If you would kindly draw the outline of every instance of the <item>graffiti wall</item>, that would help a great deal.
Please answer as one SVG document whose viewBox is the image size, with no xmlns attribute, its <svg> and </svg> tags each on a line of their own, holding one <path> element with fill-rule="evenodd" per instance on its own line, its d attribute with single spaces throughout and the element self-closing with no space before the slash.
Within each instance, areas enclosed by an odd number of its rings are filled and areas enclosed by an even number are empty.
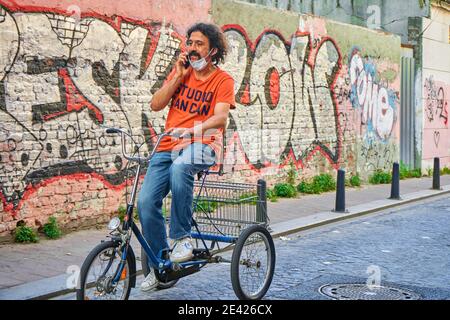
<svg viewBox="0 0 450 320">
<path fill-rule="evenodd" d="M 394 88 L 398 88 L 399 83 L 396 79 L 399 72 L 398 68 L 387 65 L 383 67 L 381 63 L 375 62 L 373 58 L 369 56 L 363 57 L 360 48 L 354 48 L 350 57 L 349 65 L 350 85 L 350 99 L 352 106 L 358 113 L 359 119 L 358 123 L 365 129 L 361 132 L 358 156 L 358 167 L 362 176 L 367 177 L 367 175 L 375 170 L 380 169 L 386 171 L 390 171 L 392 167 L 392 163 L 397 160 L 398 150 L 399 150 L 397 141 L 391 137 L 398 137 L 398 133 L 393 132 L 398 129 L 399 101 L 399 92 Z M 382 69 L 383 73 L 378 72 Z"/>
<path fill-rule="evenodd" d="M 399 56 L 391 54 L 399 49 L 399 38 L 341 24 L 334 25 L 324 19 L 281 12 L 230 1 L 184 1 L 175 3 L 160 1 L 134 1 L 132 5 L 116 4 L 112 8 L 108 1 L 39 1 L 0 1 L 0 238 L 8 237 L 19 220 L 38 228 L 53 214 L 67 228 L 86 226 L 105 221 L 124 202 L 135 167 L 121 157 L 121 146 L 118 137 L 105 134 L 105 127 L 121 127 L 131 132 L 141 155 L 149 154 L 154 142 L 153 135 L 163 130 L 167 111 L 153 113 L 149 107 L 153 95 L 162 85 L 183 46 L 186 28 L 196 20 L 213 21 L 223 28 L 231 49 L 223 67 L 235 78 L 236 109 L 232 111 L 227 132 L 225 160 L 226 180 L 255 181 L 262 176 L 271 182 L 282 179 L 289 161 L 293 161 L 303 177 L 325 171 L 332 172 L 341 167 L 363 176 L 372 170 L 389 167 L 398 158 Z M 371 45 L 372 40 L 385 43 L 386 56 Z M 186 11 L 195 12 L 195 17 L 184 19 Z"/>
<path fill-rule="evenodd" d="M 424 142 L 423 153 L 424 165 L 427 169 L 432 167 L 432 162 L 434 157 L 440 157 L 442 166 L 450 167 L 450 136 L 449 115 L 450 85 L 443 82 L 435 81 L 431 75 L 430 77 L 425 79 L 424 89 L 424 111 L 425 115 L 424 124 Z"/>
<path fill-rule="evenodd" d="M 424 31 L 423 44 L 423 74 L 422 86 L 423 122 L 423 142 L 422 169 L 427 170 L 433 167 L 433 158 L 440 157 L 441 167 L 450 167 L 450 126 L 449 122 L 450 104 L 450 61 L 448 57 L 450 54 L 450 47 L 448 41 L 448 22 L 450 18 L 450 12 L 433 4 L 430 19 L 425 19 L 424 24 L 432 23 L 434 27 Z"/>
</svg>

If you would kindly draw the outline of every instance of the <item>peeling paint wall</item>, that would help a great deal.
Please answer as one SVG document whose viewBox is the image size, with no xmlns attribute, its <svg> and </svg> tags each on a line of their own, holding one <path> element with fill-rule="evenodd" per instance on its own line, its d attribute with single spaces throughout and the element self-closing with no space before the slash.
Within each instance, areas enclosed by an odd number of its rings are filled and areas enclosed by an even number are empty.
<svg viewBox="0 0 450 320">
<path fill-rule="evenodd" d="M 226 180 L 253 181 L 263 177 L 271 183 L 283 179 L 289 161 L 293 161 L 303 178 L 342 167 L 365 176 L 377 169 L 387 170 L 399 156 L 399 84 L 400 41 L 398 37 L 313 17 L 237 2 L 220 0 L 208 1 L 135 1 L 127 3 L 103 1 L 2 1 L 0 7 L 0 237 L 7 238 L 22 219 L 32 226 L 42 225 L 53 214 L 65 228 L 86 226 L 105 221 L 124 202 L 133 170 L 122 157 L 118 137 L 105 135 L 103 125 L 128 128 L 141 146 L 141 155 L 148 153 L 153 144 L 152 133 L 163 130 L 167 111 L 155 113 L 149 107 L 152 96 L 161 85 L 172 67 L 188 26 L 198 20 L 215 22 L 222 27 L 230 44 L 230 53 L 222 67 L 234 76 L 237 108 L 232 111 L 227 136 L 227 149 L 225 158 Z"/>
</svg>

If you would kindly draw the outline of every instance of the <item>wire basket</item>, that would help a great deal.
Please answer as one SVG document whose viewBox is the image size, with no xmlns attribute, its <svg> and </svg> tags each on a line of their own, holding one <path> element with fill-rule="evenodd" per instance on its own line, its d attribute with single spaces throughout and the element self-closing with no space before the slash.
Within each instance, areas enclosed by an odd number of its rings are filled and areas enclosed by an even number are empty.
<svg viewBox="0 0 450 320">
<path fill-rule="evenodd" d="M 268 225 L 266 193 L 266 186 L 265 181 L 259 180 L 257 184 L 251 184 L 224 182 L 206 181 L 202 186 L 202 181 L 194 181 L 193 217 L 198 226 L 192 226 L 192 233 L 197 234 L 197 227 L 202 236 L 215 236 L 222 237 L 237 238 L 244 229 L 252 225 L 259 224 L 266 226 Z M 171 197 L 167 197 L 165 204 L 165 211 L 169 214 Z"/>
</svg>

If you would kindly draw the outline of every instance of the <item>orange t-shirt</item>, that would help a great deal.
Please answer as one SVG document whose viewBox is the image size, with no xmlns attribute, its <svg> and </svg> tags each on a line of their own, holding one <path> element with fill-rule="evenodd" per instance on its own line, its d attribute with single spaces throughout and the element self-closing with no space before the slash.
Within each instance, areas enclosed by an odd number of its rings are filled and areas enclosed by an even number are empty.
<svg viewBox="0 0 450 320">
<path fill-rule="evenodd" d="M 214 109 L 217 103 L 226 103 L 230 104 L 231 108 L 235 109 L 234 81 L 232 77 L 226 72 L 218 68 L 204 81 L 196 79 L 194 72 L 191 68 L 172 97 L 170 104 L 170 109 L 166 120 L 165 131 L 175 128 L 191 128 L 200 123 L 205 121 L 214 115 Z M 193 139 L 175 139 L 171 136 L 163 138 L 159 146 L 158 151 L 169 151 L 181 149 L 194 142 L 199 142 L 210 145 L 216 153 L 216 158 L 221 159 L 219 156 L 222 150 L 223 136 L 223 128 L 218 129 L 211 129 L 204 133 L 203 137 L 193 137 Z M 175 73 L 174 69 L 165 82 L 172 80 Z"/>
</svg>

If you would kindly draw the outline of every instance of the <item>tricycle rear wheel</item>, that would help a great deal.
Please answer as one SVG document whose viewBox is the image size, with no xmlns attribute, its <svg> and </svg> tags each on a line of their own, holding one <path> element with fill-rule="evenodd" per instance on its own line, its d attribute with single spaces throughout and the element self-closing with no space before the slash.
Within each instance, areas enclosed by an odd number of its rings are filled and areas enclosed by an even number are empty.
<svg viewBox="0 0 450 320">
<path fill-rule="evenodd" d="M 244 230 L 241 234 L 238 239 L 232 255 L 231 266 L 231 278 L 233 289 L 237 297 L 242 300 L 258 300 L 263 298 L 270 286 L 273 277 L 275 265 L 275 249 L 273 240 L 269 232 L 264 226 L 258 225 L 254 225 Z"/>
</svg>

